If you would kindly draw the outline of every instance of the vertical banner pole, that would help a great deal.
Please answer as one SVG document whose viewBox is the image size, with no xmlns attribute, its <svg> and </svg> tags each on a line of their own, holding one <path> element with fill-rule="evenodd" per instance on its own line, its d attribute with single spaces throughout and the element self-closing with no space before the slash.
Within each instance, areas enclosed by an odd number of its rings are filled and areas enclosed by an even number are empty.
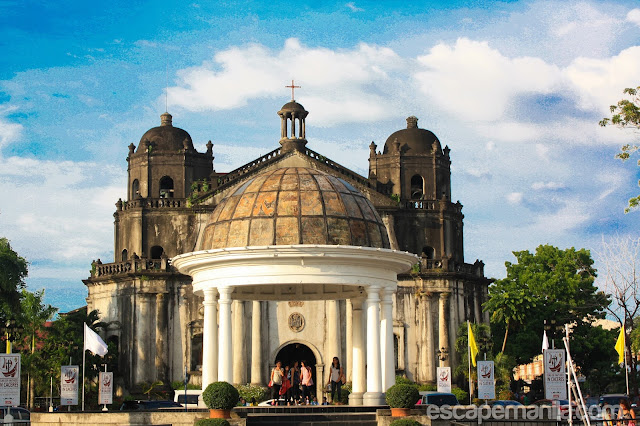
<svg viewBox="0 0 640 426">
<path fill-rule="evenodd" d="M 471 376 L 471 337 L 468 332 L 467 335 L 467 355 L 469 359 L 469 405 L 473 404 L 473 384 Z M 471 325 L 468 320 L 467 323 L 467 330 L 471 330 Z"/>
<path fill-rule="evenodd" d="M 82 395 L 82 410 L 84 413 L 85 403 L 85 371 L 86 349 L 85 351 L 83 347 L 83 372 Z"/>
</svg>

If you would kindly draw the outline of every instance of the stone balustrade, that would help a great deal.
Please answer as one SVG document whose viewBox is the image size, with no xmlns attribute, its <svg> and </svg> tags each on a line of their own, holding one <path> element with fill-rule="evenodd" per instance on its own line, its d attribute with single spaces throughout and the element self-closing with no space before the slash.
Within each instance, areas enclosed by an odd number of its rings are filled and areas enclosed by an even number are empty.
<svg viewBox="0 0 640 426">
<path fill-rule="evenodd" d="M 348 169 L 320 154 L 310 149 L 306 148 L 305 147 L 304 154 L 314 159 L 323 163 L 328 166 L 332 169 L 354 181 L 366 187 L 371 188 L 372 186 L 369 180 L 364 178 L 356 173 Z"/>
<path fill-rule="evenodd" d="M 420 273 L 439 272 L 455 272 L 484 277 L 484 263 L 478 260 L 473 264 L 456 262 L 447 258 L 441 259 L 430 259 L 422 257 L 419 263 Z"/>
<path fill-rule="evenodd" d="M 429 210 L 439 210 L 441 203 L 445 203 L 445 200 L 412 200 L 404 202 L 404 207 L 408 209 Z M 461 213 L 462 209 L 462 205 L 458 202 L 450 205 L 456 213 Z"/>
<path fill-rule="evenodd" d="M 138 258 L 124 261 L 102 264 L 99 260 L 92 262 L 91 278 L 132 273 L 157 272 L 171 272 L 173 271 L 168 258 L 158 259 L 148 259 Z"/>
<path fill-rule="evenodd" d="M 138 208 L 156 209 L 171 208 L 182 208 L 186 207 L 186 200 L 178 198 L 139 198 L 123 202 L 119 200 L 116 204 L 119 210 L 126 210 Z"/>
<path fill-rule="evenodd" d="M 234 170 L 219 178 L 219 187 L 216 189 L 220 189 L 224 186 L 235 183 L 238 178 L 251 172 L 263 165 L 271 162 L 282 155 L 281 148 L 278 148 Z"/>
</svg>

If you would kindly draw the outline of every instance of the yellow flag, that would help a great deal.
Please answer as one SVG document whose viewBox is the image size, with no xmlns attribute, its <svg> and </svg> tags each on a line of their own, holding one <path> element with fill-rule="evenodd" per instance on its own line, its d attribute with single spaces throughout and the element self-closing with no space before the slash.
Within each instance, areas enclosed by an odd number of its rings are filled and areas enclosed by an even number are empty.
<svg viewBox="0 0 640 426">
<path fill-rule="evenodd" d="M 622 326 L 616 343 L 615 348 L 619 355 L 619 359 L 618 364 L 620 364 L 624 362 L 625 348 L 626 347 L 625 340 L 625 331 L 624 326 Z"/>
<path fill-rule="evenodd" d="M 470 349 L 471 361 L 473 366 L 476 367 L 476 357 L 478 353 L 478 350 L 475 338 L 472 331 L 469 320 L 468 323 L 468 345 Z"/>
</svg>

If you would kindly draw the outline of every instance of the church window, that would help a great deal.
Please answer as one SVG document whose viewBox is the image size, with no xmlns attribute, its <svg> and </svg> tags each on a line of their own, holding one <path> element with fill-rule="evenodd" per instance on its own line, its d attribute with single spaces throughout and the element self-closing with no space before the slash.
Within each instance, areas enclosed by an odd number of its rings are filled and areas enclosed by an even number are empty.
<svg viewBox="0 0 640 426">
<path fill-rule="evenodd" d="M 163 248 L 160 246 L 153 246 L 151 249 L 151 258 L 154 259 L 160 259 L 162 256 L 164 252 Z"/>
<path fill-rule="evenodd" d="M 123 262 L 127 261 L 128 259 L 128 253 L 127 249 L 123 249 L 122 251 L 121 260 Z"/>
<path fill-rule="evenodd" d="M 425 246 L 422 250 L 422 257 L 426 257 L 428 259 L 433 259 L 435 256 L 435 252 L 434 248 L 429 246 Z"/>
<path fill-rule="evenodd" d="M 393 337 L 394 345 L 394 360 L 396 372 L 399 368 L 399 349 L 400 351 L 399 342 L 399 337 L 398 335 L 394 333 Z"/>
<path fill-rule="evenodd" d="M 168 176 L 165 176 L 160 179 L 160 198 L 173 198 L 174 194 L 174 186 L 173 179 Z"/>
<path fill-rule="evenodd" d="M 412 200 L 419 200 L 423 198 L 424 188 L 423 190 L 424 181 L 422 176 L 415 174 L 411 179 L 411 189 L 410 191 Z"/>
<path fill-rule="evenodd" d="M 131 198 L 133 199 L 140 198 L 139 180 L 135 179 L 132 184 L 131 193 Z"/>
</svg>

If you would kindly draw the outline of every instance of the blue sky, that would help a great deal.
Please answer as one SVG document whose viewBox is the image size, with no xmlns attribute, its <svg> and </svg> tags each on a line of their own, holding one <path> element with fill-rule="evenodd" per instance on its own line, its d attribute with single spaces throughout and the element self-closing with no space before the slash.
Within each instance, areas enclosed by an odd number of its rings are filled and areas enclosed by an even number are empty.
<svg viewBox="0 0 640 426">
<path fill-rule="evenodd" d="M 290 94 L 283 86 L 294 77 L 302 87 L 295 96 L 309 111 L 307 134 L 311 148 L 366 175 L 369 142 L 382 146 L 388 135 L 405 126 L 405 117 L 415 115 L 451 149 L 453 194 L 465 207 L 465 260 L 483 259 L 489 276 L 501 278 L 512 250 L 534 249 L 539 243 L 590 248 L 597 261 L 602 242 L 618 235 L 638 238 L 638 213 L 623 215 L 626 200 L 637 192 L 638 168 L 612 159 L 621 144 L 637 140 L 638 134 L 613 128 L 601 129 L 596 123 L 621 96 L 622 88 L 640 85 L 640 12 L 636 1 L 374 2 L 135 2 L 17 2 L 0 0 L 0 180 L 3 198 L 0 208 L 0 234 L 10 239 L 14 248 L 31 262 L 29 287 L 47 289 L 47 297 L 64 311 L 83 305 L 86 293 L 80 280 L 87 277 L 91 259 L 112 260 L 114 202 L 126 194 L 126 157 L 129 143 L 137 144 L 146 129 L 157 126 L 167 98 L 175 125 L 188 131 L 201 151 L 208 139 L 214 141 L 215 170 L 225 172 L 277 147 L 280 126 L 276 112 Z"/>
</svg>

